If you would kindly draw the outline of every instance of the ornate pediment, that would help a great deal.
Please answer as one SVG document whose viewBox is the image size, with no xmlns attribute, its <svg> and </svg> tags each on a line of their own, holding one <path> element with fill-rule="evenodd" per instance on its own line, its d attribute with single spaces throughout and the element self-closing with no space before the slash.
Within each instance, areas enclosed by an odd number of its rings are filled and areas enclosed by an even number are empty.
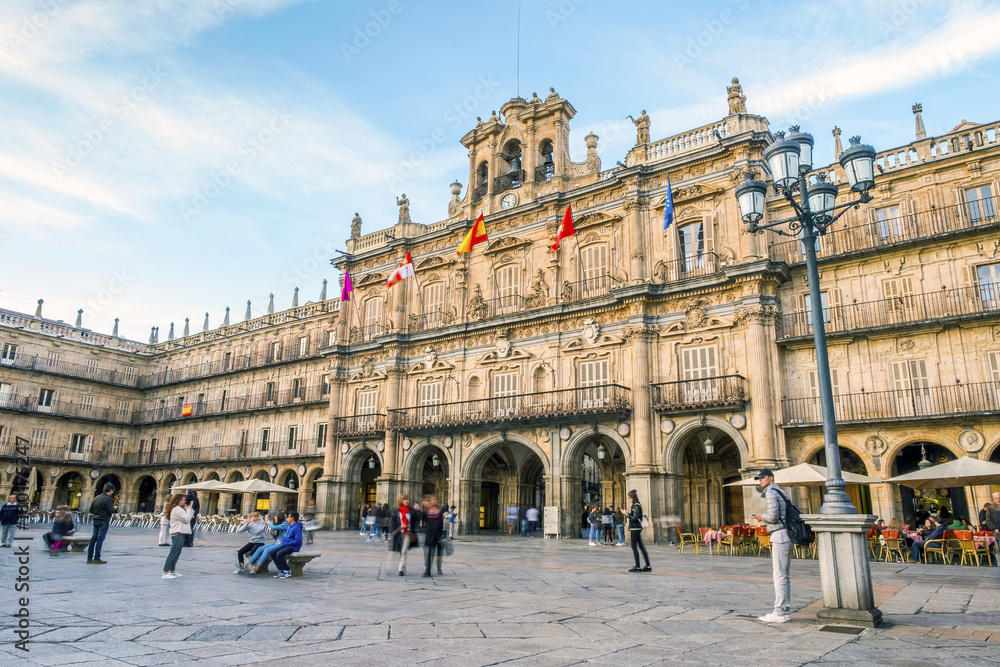
<svg viewBox="0 0 1000 667">
<path fill-rule="evenodd" d="M 457 263 L 457 259 L 454 259 L 450 256 L 437 255 L 429 257 L 423 258 L 415 262 L 415 271 L 425 271 L 435 269 L 447 269 Z"/>
<path fill-rule="evenodd" d="M 478 365 L 494 365 L 501 362 L 506 363 L 530 359 L 532 355 L 518 348 L 511 348 L 505 356 L 502 349 L 498 349 L 488 353 L 482 357 L 477 362 Z"/>
<path fill-rule="evenodd" d="M 530 246 L 531 242 L 522 238 L 514 236 L 505 236 L 494 240 L 489 243 L 489 246 L 485 252 L 490 253 L 496 253 Z"/>
<path fill-rule="evenodd" d="M 407 372 L 408 375 L 417 375 L 434 372 L 445 373 L 449 373 L 455 369 L 455 366 L 437 358 L 434 362 L 421 361 L 415 364 L 410 367 Z"/>
<path fill-rule="evenodd" d="M 387 280 L 385 274 L 378 272 L 373 272 L 355 278 L 355 287 L 362 287 L 373 284 L 379 283 L 383 283 Z"/>
<path fill-rule="evenodd" d="M 577 231 L 607 223 L 617 222 L 621 220 L 621 216 L 612 216 L 602 212 L 592 212 L 580 216 L 574 220 L 574 227 Z"/>
</svg>

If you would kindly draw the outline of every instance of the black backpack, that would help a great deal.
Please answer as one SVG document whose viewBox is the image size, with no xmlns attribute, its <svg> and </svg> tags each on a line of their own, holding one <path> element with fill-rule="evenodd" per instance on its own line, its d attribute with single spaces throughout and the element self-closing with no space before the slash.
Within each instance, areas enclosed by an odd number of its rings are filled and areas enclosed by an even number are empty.
<svg viewBox="0 0 1000 667">
<path fill-rule="evenodd" d="M 799 510 L 795 507 L 784 493 L 776 489 L 776 490 L 784 501 L 786 508 L 786 514 L 784 524 L 790 539 L 793 543 L 802 546 L 810 546 L 815 540 L 815 534 L 811 527 L 802 520 Z"/>
</svg>

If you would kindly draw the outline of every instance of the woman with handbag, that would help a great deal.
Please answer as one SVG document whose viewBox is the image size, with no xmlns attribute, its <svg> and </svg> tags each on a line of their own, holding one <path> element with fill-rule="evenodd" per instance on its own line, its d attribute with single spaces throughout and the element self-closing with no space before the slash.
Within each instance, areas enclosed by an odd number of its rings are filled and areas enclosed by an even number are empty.
<svg viewBox="0 0 1000 667">
<path fill-rule="evenodd" d="M 402 494 L 397 501 L 397 509 L 393 513 L 390 525 L 392 540 L 391 544 L 392 550 L 400 554 L 398 569 L 398 575 L 404 577 L 408 550 L 420 546 L 415 529 L 416 524 L 419 523 L 418 516 L 419 505 L 411 507 L 409 495 Z"/>
<path fill-rule="evenodd" d="M 425 518 L 426 531 L 425 538 L 426 559 L 424 577 L 431 577 L 431 565 L 436 552 L 437 575 L 443 575 L 442 566 L 445 544 L 443 543 L 445 514 L 443 510 L 439 507 L 437 497 L 432 495 L 427 498 Z"/>
<path fill-rule="evenodd" d="M 648 555 L 641 538 L 641 533 L 644 527 L 648 524 L 648 520 L 644 517 L 642 508 L 638 500 L 636 489 L 628 492 L 628 497 L 631 502 L 631 509 L 627 514 L 623 507 L 620 511 L 628 518 L 632 549 L 635 561 L 635 567 L 627 571 L 631 573 L 642 572 L 651 572 L 651 568 Z M 645 563 L 645 567 L 640 567 L 639 552 L 641 550 Z"/>
</svg>

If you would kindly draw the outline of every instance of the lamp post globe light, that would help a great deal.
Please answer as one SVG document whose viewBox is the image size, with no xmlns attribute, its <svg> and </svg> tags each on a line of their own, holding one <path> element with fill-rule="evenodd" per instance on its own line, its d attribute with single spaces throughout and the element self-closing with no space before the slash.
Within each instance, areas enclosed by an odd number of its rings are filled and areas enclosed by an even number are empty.
<svg viewBox="0 0 1000 667">
<path fill-rule="evenodd" d="M 807 516 L 807 520 L 817 533 L 824 606 L 816 616 L 829 622 L 873 626 L 881 624 L 881 613 L 874 604 L 864 532 L 877 517 L 859 514 L 844 491 L 845 485 L 842 475 L 825 330 L 825 317 L 820 288 L 815 240 L 848 210 L 871 202 L 869 191 L 874 187 L 875 148 L 860 143 L 860 137 L 851 137 L 850 148 L 842 153 L 839 162 L 847 177 L 851 192 L 858 198 L 837 205 L 838 185 L 826 182 L 826 174 L 819 174 L 811 187 L 806 177 L 812 169 L 813 137 L 793 125 L 786 139 L 784 132 L 775 132 L 775 140 L 765 149 L 764 154 L 775 192 L 783 197 L 795 211 L 794 217 L 775 221 L 764 221 L 767 185 L 747 175 L 746 181 L 736 188 L 737 203 L 748 233 L 762 233 L 766 230 L 782 235 L 799 237 L 802 243 L 806 262 L 810 312 L 813 329 L 827 469 L 826 492 L 819 514 Z"/>
</svg>

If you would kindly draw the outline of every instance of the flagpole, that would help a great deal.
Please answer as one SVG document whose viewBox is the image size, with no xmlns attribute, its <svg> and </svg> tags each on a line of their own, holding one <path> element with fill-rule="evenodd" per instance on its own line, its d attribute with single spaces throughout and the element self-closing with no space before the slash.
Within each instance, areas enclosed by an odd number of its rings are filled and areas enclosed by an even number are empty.
<svg viewBox="0 0 1000 667">
<path fill-rule="evenodd" d="M 499 296 L 497 281 L 497 275 L 492 252 L 489 254 L 493 275 L 493 289 L 495 297 L 497 301 L 501 316 L 504 312 L 502 300 Z M 489 243 L 487 240 L 487 248 L 486 252 L 489 252 Z"/>
<path fill-rule="evenodd" d="M 426 327 L 426 318 L 427 314 L 426 310 L 422 296 L 422 291 L 420 287 L 419 280 L 415 271 L 415 266 L 414 269 L 414 277 L 416 289 L 418 294 L 418 298 L 421 306 L 421 312 L 425 318 L 425 329 Z"/>
<path fill-rule="evenodd" d="M 582 281 L 584 285 L 584 291 L 587 298 L 589 298 L 589 287 L 587 283 L 586 275 L 583 260 L 582 253 L 579 242 L 579 238 L 575 233 L 574 235 L 577 239 L 577 244 L 578 256 L 580 264 L 580 268 Z"/>
</svg>

